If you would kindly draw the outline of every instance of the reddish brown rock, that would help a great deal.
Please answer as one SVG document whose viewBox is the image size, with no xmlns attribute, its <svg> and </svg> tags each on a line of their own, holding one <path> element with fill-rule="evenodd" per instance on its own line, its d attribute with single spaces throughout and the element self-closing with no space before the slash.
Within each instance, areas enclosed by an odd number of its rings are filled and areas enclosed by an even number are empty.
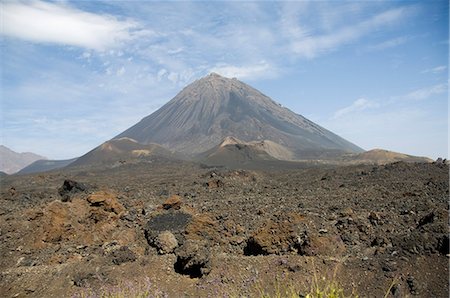
<svg viewBox="0 0 450 298">
<path fill-rule="evenodd" d="M 177 210 L 181 208 L 182 201 L 181 197 L 177 195 L 174 195 L 170 197 L 162 204 L 163 209 L 167 210 L 172 209 L 173 209 Z"/>
<path fill-rule="evenodd" d="M 120 216 L 124 213 L 125 209 L 121 203 L 118 200 L 116 195 L 112 193 L 105 191 L 98 191 L 91 194 L 87 197 L 87 201 L 92 205 L 90 206 L 99 207 L 103 207 L 101 208 L 108 212 L 112 212 Z"/>
<path fill-rule="evenodd" d="M 310 256 L 322 256 L 337 257 L 341 256 L 345 254 L 346 249 L 345 245 L 342 240 L 338 235 L 322 235 L 318 236 L 312 236 L 307 239 L 300 249 L 300 254 Z"/>
</svg>

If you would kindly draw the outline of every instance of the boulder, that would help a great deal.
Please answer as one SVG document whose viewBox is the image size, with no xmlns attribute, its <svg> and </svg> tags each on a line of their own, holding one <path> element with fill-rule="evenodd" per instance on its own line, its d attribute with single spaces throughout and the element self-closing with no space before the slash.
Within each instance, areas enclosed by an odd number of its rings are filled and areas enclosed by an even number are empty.
<svg viewBox="0 0 450 298">
<path fill-rule="evenodd" d="M 177 260 L 174 266 L 175 271 L 180 274 L 188 275 L 192 278 L 199 278 L 203 276 L 208 274 L 211 270 L 211 265 L 209 249 L 205 243 L 201 241 L 189 240 L 181 246 L 174 251 L 177 257 Z"/>
<path fill-rule="evenodd" d="M 284 254 L 297 249 L 299 236 L 303 234 L 306 229 L 305 223 L 301 222 L 305 219 L 301 215 L 292 213 L 293 214 L 283 214 L 275 220 L 269 220 L 261 227 L 248 239 L 246 247 L 244 249 L 244 255 L 257 255 L 280 254 Z"/>
<path fill-rule="evenodd" d="M 192 221 L 192 215 L 183 211 L 179 210 L 170 210 L 162 213 L 158 212 L 153 215 L 147 223 L 144 230 L 146 239 L 149 245 L 158 249 L 157 240 L 159 235 L 163 232 L 167 231 L 173 234 L 179 245 L 185 240 L 183 235 L 187 225 Z"/>
<path fill-rule="evenodd" d="M 158 253 L 163 254 L 168 254 L 173 252 L 178 246 L 178 242 L 174 235 L 169 231 L 163 231 L 158 235 L 154 241 L 154 246 L 158 249 Z"/>
<path fill-rule="evenodd" d="M 68 179 L 67 179 L 65 180 L 64 180 L 63 184 L 58 190 L 59 195 L 61 196 L 63 202 L 71 201 L 73 195 L 79 193 L 83 193 L 88 192 L 93 187 L 87 184 Z"/>
<path fill-rule="evenodd" d="M 304 242 L 300 245 L 299 250 L 299 254 L 309 256 L 321 256 L 338 257 L 344 255 L 346 251 L 346 247 L 339 235 L 314 235 L 307 237 Z"/>
</svg>

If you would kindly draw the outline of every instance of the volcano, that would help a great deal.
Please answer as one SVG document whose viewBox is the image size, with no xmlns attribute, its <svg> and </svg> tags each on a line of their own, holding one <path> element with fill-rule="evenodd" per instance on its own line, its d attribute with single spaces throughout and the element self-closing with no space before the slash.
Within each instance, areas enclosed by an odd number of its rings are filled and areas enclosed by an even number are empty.
<svg viewBox="0 0 450 298">
<path fill-rule="evenodd" d="M 117 139 L 127 137 L 135 140 L 142 144 L 157 143 L 169 149 L 193 156 L 207 151 L 221 144 L 225 138 L 232 137 L 247 142 L 273 142 L 289 150 L 286 159 L 299 159 L 331 157 L 347 153 L 360 153 L 364 150 L 324 128 L 282 106 L 252 87 L 234 78 L 226 78 L 212 72 L 211 74 L 192 83 L 186 87 L 165 105 L 130 128 L 115 137 Z"/>
</svg>

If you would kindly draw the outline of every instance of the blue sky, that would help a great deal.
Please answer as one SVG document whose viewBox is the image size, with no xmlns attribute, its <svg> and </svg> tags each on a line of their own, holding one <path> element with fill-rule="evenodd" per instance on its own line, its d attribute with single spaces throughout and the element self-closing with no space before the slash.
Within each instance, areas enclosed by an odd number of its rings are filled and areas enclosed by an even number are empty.
<svg viewBox="0 0 450 298">
<path fill-rule="evenodd" d="M 366 149 L 380 148 L 429 157 L 448 156 L 448 1 L 343 1 L 239 2 L 69 1 L 48 2 L 38 1 L 1 1 L 1 143 L 16 151 L 30 151 L 55 159 L 72 158 L 83 154 L 126 129 L 167 102 L 187 84 L 213 71 L 228 77 L 236 77 L 253 86 L 283 105 Z"/>
</svg>

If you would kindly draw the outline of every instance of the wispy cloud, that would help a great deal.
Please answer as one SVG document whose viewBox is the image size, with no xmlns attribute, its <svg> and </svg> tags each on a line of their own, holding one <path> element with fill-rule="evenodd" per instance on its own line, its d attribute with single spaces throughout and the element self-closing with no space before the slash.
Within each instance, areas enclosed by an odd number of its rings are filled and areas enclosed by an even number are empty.
<svg viewBox="0 0 450 298">
<path fill-rule="evenodd" d="M 434 146 L 434 153 L 429 155 L 431 157 L 446 156 L 448 121 L 445 117 L 432 117 L 436 112 L 436 106 L 442 106 L 443 101 L 436 101 L 432 104 L 421 100 L 429 99 L 435 96 L 442 96 L 447 90 L 447 84 L 443 83 L 415 90 L 401 95 L 369 100 L 365 98 L 358 99 L 348 106 L 337 110 L 332 116 L 320 124 L 331 128 L 340 135 L 350 140 L 355 140 L 362 148 L 371 149 L 377 147 L 415 155 L 424 155 L 427 150 L 427 146 Z M 421 137 L 411 138 L 412 135 Z M 446 114 L 445 110 L 439 112 Z"/>
<path fill-rule="evenodd" d="M 393 38 L 377 44 L 368 46 L 367 49 L 369 51 L 376 51 L 383 50 L 399 46 L 406 43 L 409 39 L 410 41 L 410 37 L 404 36 L 401 37 Z"/>
<path fill-rule="evenodd" d="M 303 32 L 303 36 L 299 36 L 293 41 L 292 46 L 293 52 L 302 57 L 309 58 L 313 58 L 325 52 L 334 50 L 340 46 L 352 42 L 373 31 L 381 27 L 384 27 L 392 24 L 404 18 L 408 15 L 412 13 L 412 9 L 407 7 L 392 9 L 376 15 L 366 20 L 350 26 L 346 26 L 339 28 L 328 34 L 316 35 L 312 35 L 307 31 Z"/>
<path fill-rule="evenodd" d="M 436 74 L 444 72 L 447 70 L 447 66 L 445 65 L 441 65 L 436 67 L 428 69 L 427 69 L 421 72 L 422 73 L 429 73 Z"/>
<path fill-rule="evenodd" d="M 424 100 L 430 98 L 436 95 L 444 94 L 447 90 L 447 84 L 443 83 L 423 88 L 417 89 L 411 92 L 402 95 L 392 96 L 383 100 L 369 100 L 365 98 L 360 98 L 356 100 L 351 104 L 345 107 L 341 108 L 334 112 L 332 119 L 348 118 L 367 110 L 375 109 L 381 107 L 388 108 L 394 104 L 397 104 L 402 101 L 408 101 L 415 100 L 413 101 Z"/>
<path fill-rule="evenodd" d="M 368 100 L 364 98 L 360 98 L 356 100 L 352 103 L 352 104 L 346 107 L 342 108 L 338 110 L 334 113 L 333 118 L 334 119 L 340 118 L 349 114 L 352 114 L 356 112 L 360 112 L 371 108 L 376 108 L 380 105 L 376 102 Z"/>
<path fill-rule="evenodd" d="M 123 42 L 131 39 L 131 30 L 137 26 L 133 21 L 121 21 L 112 16 L 95 14 L 82 11 L 61 3 L 51 3 L 39 1 L 33 1 L 31 2 L 2 2 L 2 9 L 1 13 L 2 21 L 2 34 L 8 36 L 34 42 L 45 43 L 50 43 L 75 46 L 102 51 L 119 45 Z"/>
<path fill-rule="evenodd" d="M 393 98 L 397 98 L 405 100 L 424 100 L 429 98 L 435 95 L 439 95 L 447 92 L 448 88 L 447 84 L 443 83 L 445 84 L 439 84 L 419 89 L 413 91 L 405 95 Z"/>
</svg>

